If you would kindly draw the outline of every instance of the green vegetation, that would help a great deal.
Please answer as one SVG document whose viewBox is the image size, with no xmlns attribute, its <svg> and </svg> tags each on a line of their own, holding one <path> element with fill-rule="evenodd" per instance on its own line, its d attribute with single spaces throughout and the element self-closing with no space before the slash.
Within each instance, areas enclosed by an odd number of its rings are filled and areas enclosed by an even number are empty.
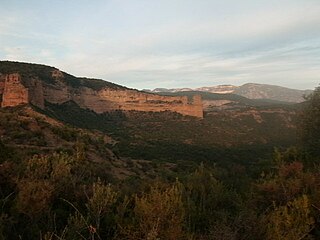
<svg viewBox="0 0 320 240">
<path fill-rule="evenodd" d="M 52 73 L 56 68 L 44 65 L 27 63 L 7 61 L 0 61 L 0 74 L 6 74 L 19 73 L 22 77 L 22 81 L 27 78 L 38 78 L 46 83 L 50 84 L 54 84 L 55 82 L 54 78 L 52 77 Z M 95 90 L 99 90 L 106 87 L 113 89 L 126 89 L 125 87 L 109 82 L 102 80 L 96 79 L 78 78 L 69 74 L 63 72 L 64 78 L 62 79 L 66 84 L 76 88 L 82 87 L 86 87 L 91 88 Z"/>
<path fill-rule="evenodd" d="M 62 153 L 43 156 L 35 156 L 16 165 L 9 161 L 1 164 L 1 201 L 2 209 L 0 225 L 0 237 L 14 239 L 137 239 L 317 239 L 319 228 L 316 224 L 320 217 L 318 204 L 320 193 L 318 172 L 320 168 L 306 169 L 301 162 L 289 160 L 288 155 L 298 157 L 289 152 L 277 153 L 273 162 L 262 176 L 247 182 L 242 182 L 242 190 L 223 180 L 226 176 L 222 169 L 201 165 L 195 171 L 175 180 L 170 180 L 163 178 L 140 183 L 140 187 L 125 194 L 125 188 L 133 187 L 130 182 L 114 182 L 110 185 L 110 179 L 95 175 L 95 169 L 90 169 L 90 164 L 79 151 L 71 155 Z M 236 181 L 243 180 L 245 176 L 239 172 L 231 177 Z"/>
<path fill-rule="evenodd" d="M 320 156 L 320 137 L 319 139 L 320 131 L 320 87 L 318 87 L 311 95 L 307 97 L 307 103 L 304 109 L 304 111 L 301 117 L 300 131 L 302 143 L 305 148 L 314 156 Z"/>
<path fill-rule="evenodd" d="M 25 63 L 8 61 L 0 61 L 0 73 L 4 74 L 8 74 L 17 73 L 21 74 L 22 78 L 26 77 L 38 77 L 42 80 L 47 83 L 54 83 L 54 81 L 51 75 L 53 70 L 56 68 L 38 64 Z"/>
<path fill-rule="evenodd" d="M 320 239 L 320 206 L 319 121 L 319 88 L 304 105 L 299 128 L 302 143 L 297 146 L 294 122 L 298 119 L 295 111 L 278 107 L 249 107 L 237 110 L 209 113 L 201 120 L 169 112 L 160 113 L 124 112 L 117 111 L 106 114 L 99 114 L 80 108 L 73 102 L 58 105 L 46 103 L 47 110 L 40 113 L 28 106 L 0 109 L 0 239 L 37 239 L 41 240 L 66 239 L 150 239 L 229 240 Z M 65 124 L 54 120 L 59 119 Z"/>
<path fill-rule="evenodd" d="M 78 106 L 74 101 L 70 101 L 59 105 L 46 102 L 46 111 L 42 111 L 49 116 L 60 120 L 70 125 L 76 126 L 76 127 L 94 130 L 97 130 L 110 133 L 119 127 L 126 118 L 125 114 L 120 111 L 109 112 L 111 113 L 98 114 L 93 111 L 87 109 L 83 109 Z"/>
<path fill-rule="evenodd" d="M 118 111 L 102 114 L 97 114 L 90 110 L 82 109 L 73 102 L 68 102 L 61 105 L 47 104 L 46 114 L 76 127 L 102 131 L 111 135 L 118 143 L 111 148 L 118 156 L 156 161 L 173 162 L 206 162 L 210 164 L 214 162 L 227 165 L 233 162 L 251 164 L 255 164 L 261 160 L 270 158 L 274 147 L 285 147 L 295 143 L 296 139 L 295 132 L 295 127 L 287 124 L 293 124 L 297 114 L 293 111 L 288 109 L 285 116 L 282 109 L 259 109 L 251 108 L 234 111 L 223 111 L 212 114 L 207 114 L 205 118 L 201 120 L 190 117 L 185 117 L 175 113 L 169 112 L 158 113 L 154 112 L 136 112 L 132 111 L 125 113 Z M 251 111 L 256 112 L 261 121 L 255 119 Z"/>
<path fill-rule="evenodd" d="M 229 169 L 200 164 L 198 168 L 192 172 L 185 171 L 178 179 L 163 176 L 154 180 L 137 179 L 140 187 L 132 188 L 136 184 L 131 180 L 121 181 L 110 178 L 107 173 L 99 173 L 104 164 L 94 167 L 93 162 L 87 160 L 84 147 L 80 143 L 73 153 L 52 153 L 45 156 L 37 155 L 15 163 L 11 159 L 11 152 L 0 166 L 1 188 L 1 202 L 2 208 L 0 226 L 2 238 L 45 239 L 128 239 L 276 239 L 317 239 L 319 230 L 316 224 L 320 217 L 318 207 L 320 193 L 319 184 L 319 164 L 309 169 L 302 166 L 305 156 L 295 147 L 283 152 L 276 151 L 272 162 L 265 167 L 261 175 L 255 178 L 248 178 L 245 169 L 238 164 Z M 1 149 L 9 150 L 3 143 Z"/>
</svg>

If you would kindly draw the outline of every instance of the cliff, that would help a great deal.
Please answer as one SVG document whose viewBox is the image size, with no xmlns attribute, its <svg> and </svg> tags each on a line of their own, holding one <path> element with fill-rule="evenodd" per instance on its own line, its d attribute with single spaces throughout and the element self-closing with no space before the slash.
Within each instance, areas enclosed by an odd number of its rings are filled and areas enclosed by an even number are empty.
<svg viewBox="0 0 320 240">
<path fill-rule="evenodd" d="M 44 104 L 43 89 L 41 81 L 35 79 L 31 79 L 27 83 L 29 84 L 24 85 L 21 79 L 20 73 L 13 73 L 15 74 L 0 75 L 0 87 L 1 103 L 1 107 L 8 107 L 17 106 L 17 105 L 30 103 L 40 108 L 44 108 Z"/>
<path fill-rule="evenodd" d="M 162 96 L 130 89 L 114 84 L 100 80 L 93 79 L 77 78 L 51 67 L 30 64 L 29 68 L 25 64 L 8 62 L 0 62 L 0 95 L 1 107 L 15 106 L 29 103 L 43 109 L 45 108 L 45 102 L 57 104 L 61 104 L 72 100 L 82 108 L 86 108 L 92 110 L 97 113 L 102 113 L 117 110 L 128 111 L 132 110 L 139 111 L 149 111 L 153 112 L 170 111 L 186 115 L 202 118 L 203 114 L 202 102 L 200 96 L 194 96 L 191 101 L 185 96 Z M 9 67 L 1 67 L 2 64 L 9 64 Z M 29 69 L 34 67 L 36 70 Z M 14 64 L 18 66 L 15 69 Z"/>
<path fill-rule="evenodd" d="M 29 101 L 28 89 L 23 86 L 21 82 L 21 79 L 19 74 L 9 74 L 11 75 L 6 75 L 2 78 L 3 86 L 2 97 L 2 101 L 1 106 L 3 107 L 12 106 L 16 106 L 16 105 L 28 103 Z"/>
</svg>

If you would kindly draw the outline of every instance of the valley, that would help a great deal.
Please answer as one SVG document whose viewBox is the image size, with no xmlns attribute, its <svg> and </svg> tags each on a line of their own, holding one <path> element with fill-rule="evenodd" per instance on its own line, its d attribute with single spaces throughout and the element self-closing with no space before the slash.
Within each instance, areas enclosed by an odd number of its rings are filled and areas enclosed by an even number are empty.
<svg viewBox="0 0 320 240">
<path fill-rule="evenodd" d="M 155 217 L 159 226 L 156 235 L 163 239 L 220 239 L 221 234 L 233 235 L 238 239 L 258 239 L 261 235 L 267 240 L 272 239 L 276 230 L 265 223 L 275 221 L 274 214 L 278 214 L 280 208 L 270 208 L 271 203 L 286 209 L 293 204 L 298 209 L 300 204 L 308 199 L 317 205 L 318 173 L 314 166 L 318 164 L 317 145 L 301 145 L 301 123 L 310 124 L 318 116 L 307 118 L 313 111 L 308 108 L 309 101 L 299 104 L 271 99 L 251 99 L 232 93 L 219 94 L 202 91 L 147 93 L 100 80 L 75 77 L 54 68 L 42 65 L 10 62 L 0 62 L 0 92 L 1 98 L 0 119 L 0 195 L 3 208 L 0 218 L 0 235 L 45 240 L 43 233 L 50 239 L 76 239 L 80 236 L 93 239 L 157 239 L 148 237 L 153 228 Z M 303 139 L 319 139 L 305 130 Z M 318 226 L 306 222 L 307 231 Z M 318 215 L 309 213 L 307 219 L 318 219 Z M 315 94 L 309 97 L 318 104 Z M 26 228 L 26 222 L 32 225 Z"/>
<path fill-rule="evenodd" d="M 191 165 L 190 171 L 201 162 L 211 165 L 219 164 L 225 166 L 232 164 L 252 165 L 271 157 L 274 147 L 287 147 L 297 143 L 296 127 L 299 105 L 272 100 L 249 99 L 232 93 L 223 94 L 195 91 L 187 91 L 171 93 L 148 94 L 100 80 L 93 80 L 73 77 L 54 68 L 41 65 L 7 62 L 2 62 L 0 66 L 2 81 L 2 124 L 1 128 L 2 142 L 28 155 L 50 153 L 62 151 L 70 153 L 75 151 L 75 142 L 86 144 L 85 156 L 92 162 L 106 163 L 111 166 L 113 161 L 122 161 L 122 171 L 127 172 L 125 161 L 146 161 L 146 164 L 157 163 Z M 15 107 L 21 110 L 17 111 L 7 107 Z M 12 118 L 12 127 L 10 121 L 4 121 Z M 110 174 L 117 178 L 111 170 Z M 87 144 L 89 140 L 93 145 Z"/>
<path fill-rule="evenodd" d="M 230 1 L 208 0 L 199 1 L 163 0 L 159 1 L 141 0 L 77 1 L 3 0 L 0 10 L 0 240 L 320 240 L 320 234 L 320 9 L 320 1 Z"/>
</svg>

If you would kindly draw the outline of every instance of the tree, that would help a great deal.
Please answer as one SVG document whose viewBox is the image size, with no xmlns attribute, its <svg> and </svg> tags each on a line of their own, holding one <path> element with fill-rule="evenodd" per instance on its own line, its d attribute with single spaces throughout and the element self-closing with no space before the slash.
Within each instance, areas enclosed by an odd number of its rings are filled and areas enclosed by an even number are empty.
<svg viewBox="0 0 320 240">
<path fill-rule="evenodd" d="M 306 107 L 305 105 L 302 115 L 300 127 L 300 134 L 302 145 L 310 154 L 315 156 L 319 156 L 320 152 L 320 87 L 317 87 L 313 93 L 307 97 Z"/>
</svg>

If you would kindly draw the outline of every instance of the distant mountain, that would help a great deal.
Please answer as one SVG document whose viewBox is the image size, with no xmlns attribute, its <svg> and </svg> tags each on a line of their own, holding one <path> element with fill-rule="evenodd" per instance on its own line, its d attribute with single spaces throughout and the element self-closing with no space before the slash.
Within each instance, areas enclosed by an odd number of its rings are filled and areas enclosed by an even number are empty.
<svg viewBox="0 0 320 240">
<path fill-rule="evenodd" d="M 193 91 L 193 89 L 189 88 L 176 88 L 172 89 L 162 88 L 155 88 L 155 89 L 150 92 L 152 92 L 156 93 L 167 92 L 180 92 L 189 91 Z"/>
<path fill-rule="evenodd" d="M 232 93 L 239 87 L 232 85 L 220 85 L 216 86 L 208 87 L 202 87 L 194 89 L 197 91 L 211 92 L 209 93 L 225 94 Z"/>
<path fill-rule="evenodd" d="M 189 88 L 179 88 L 173 89 L 161 88 L 157 88 L 150 92 L 162 93 L 166 93 L 189 92 L 194 91 L 207 92 L 217 94 L 234 94 L 245 97 L 249 99 L 253 99 L 270 100 L 284 102 L 298 103 L 304 101 L 304 96 L 312 93 L 312 90 L 302 90 L 292 89 L 274 85 L 250 83 L 241 86 L 227 85 L 221 85 L 209 87 L 203 87 L 191 89 Z"/>
<path fill-rule="evenodd" d="M 313 92 L 310 90 L 299 90 L 287 88 L 279 86 L 263 84 L 248 83 L 241 86 L 235 89 L 233 93 L 252 99 L 268 99 L 281 101 L 292 102 L 303 102 L 304 100 L 303 96 L 311 94 Z"/>
<path fill-rule="evenodd" d="M 270 99 L 250 99 L 243 96 L 232 93 L 228 93 L 222 94 L 203 91 L 182 91 L 180 92 L 159 92 L 157 93 L 166 96 L 187 96 L 191 100 L 194 96 L 199 95 L 201 96 L 204 111 L 209 112 L 218 110 L 235 109 L 251 107 L 285 107 L 290 105 L 294 105 L 295 103 Z"/>
<path fill-rule="evenodd" d="M 157 93 L 161 93 L 166 92 L 170 93 L 183 92 L 197 91 L 214 93 L 223 94 L 231 93 L 237 88 L 238 88 L 237 86 L 229 85 L 219 85 L 217 86 L 208 87 L 192 88 L 170 88 L 172 89 L 164 88 L 156 88 L 152 90 L 145 89 L 142 91 Z"/>
</svg>

